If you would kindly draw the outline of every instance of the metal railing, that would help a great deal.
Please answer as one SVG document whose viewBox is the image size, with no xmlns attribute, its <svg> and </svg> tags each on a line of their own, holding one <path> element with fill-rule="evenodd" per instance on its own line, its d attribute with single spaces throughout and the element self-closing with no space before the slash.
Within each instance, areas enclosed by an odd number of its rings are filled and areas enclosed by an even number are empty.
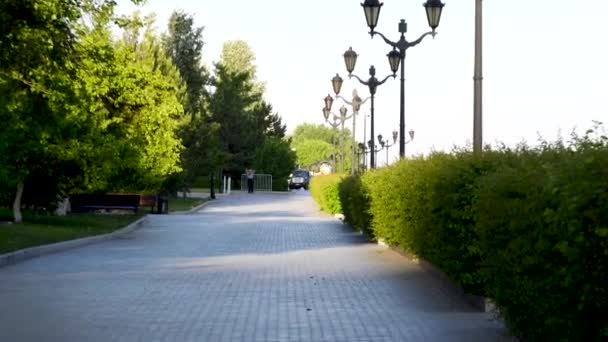
<svg viewBox="0 0 608 342">
<path fill-rule="evenodd" d="M 254 174 L 254 191 L 271 192 L 272 190 L 272 175 L 268 174 Z M 246 174 L 242 174 L 241 179 L 241 191 L 247 191 L 247 179 Z"/>
</svg>

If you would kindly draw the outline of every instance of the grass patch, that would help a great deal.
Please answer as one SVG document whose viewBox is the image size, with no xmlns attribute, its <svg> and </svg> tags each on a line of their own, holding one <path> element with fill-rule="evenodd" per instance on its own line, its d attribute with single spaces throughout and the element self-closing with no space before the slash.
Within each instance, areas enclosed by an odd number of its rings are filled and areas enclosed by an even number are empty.
<svg viewBox="0 0 608 342">
<path fill-rule="evenodd" d="M 192 188 L 191 187 L 190 192 L 205 193 L 209 193 L 210 191 L 210 189 L 208 188 Z M 217 192 L 217 187 L 216 190 Z"/>
<path fill-rule="evenodd" d="M 37 246 L 91 236 L 109 233 L 125 226 L 139 219 L 143 215 L 120 215 L 98 214 L 70 214 L 66 216 L 40 216 L 37 220 L 31 211 L 23 211 L 23 223 L 19 224 L 0 224 L 0 254 L 6 253 L 29 247 Z M 12 221 L 12 210 L 0 207 L 0 221 Z"/>
<path fill-rule="evenodd" d="M 170 212 L 183 211 L 187 211 L 207 201 L 207 199 L 199 198 L 190 198 L 174 197 L 170 197 L 168 205 Z"/>
</svg>

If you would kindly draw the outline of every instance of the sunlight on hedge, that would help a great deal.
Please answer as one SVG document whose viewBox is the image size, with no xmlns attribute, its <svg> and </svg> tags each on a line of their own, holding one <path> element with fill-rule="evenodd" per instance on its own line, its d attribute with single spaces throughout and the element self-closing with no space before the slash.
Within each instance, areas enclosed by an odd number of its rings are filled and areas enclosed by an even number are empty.
<svg viewBox="0 0 608 342">
<path fill-rule="evenodd" d="M 313 196 L 322 209 L 331 213 L 343 212 L 346 221 L 354 227 L 393 245 L 400 246 L 438 266 L 470 293 L 487 296 L 495 301 L 509 328 L 515 333 L 531 341 L 600 341 L 608 338 L 608 323 L 605 318 L 608 301 L 608 139 L 600 124 L 582 136 L 572 135 L 569 141 L 542 142 L 539 147 L 519 146 L 515 148 L 500 147 L 486 150 L 480 157 L 467 150 L 455 150 L 451 153 L 434 153 L 429 156 L 405 160 L 389 167 L 371 171 L 356 177 L 334 176 L 317 178 L 311 188 Z"/>
</svg>

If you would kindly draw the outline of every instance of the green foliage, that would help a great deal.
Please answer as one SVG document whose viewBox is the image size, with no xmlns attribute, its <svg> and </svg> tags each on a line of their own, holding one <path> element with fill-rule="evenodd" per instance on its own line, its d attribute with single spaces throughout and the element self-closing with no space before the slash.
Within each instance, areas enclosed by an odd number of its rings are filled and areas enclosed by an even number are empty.
<svg viewBox="0 0 608 342">
<path fill-rule="evenodd" d="M 257 69 L 254 63 L 255 61 L 255 55 L 249 45 L 243 40 L 226 41 L 223 46 L 220 64 L 226 69 L 227 73 L 234 74 L 246 74 L 248 79 L 253 83 L 255 80 Z M 261 83 L 257 87 L 256 91 L 263 91 Z"/>
<path fill-rule="evenodd" d="M 176 122 L 182 110 L 178 99 L 180 91 L 179 75 L 170 61 L 165 58 L 153 32 L 147 29 L 142 41 L 132 39 L 117 43 L 112 40 L 109 27 L 112 19 L 114 3 L 110 1 L 26 1 L 10 2 L 0 4 L 0 16 L 8 20 L 1 26 L 14 41 L 2 40 L 3 59 L 0 64 L 0 120 L 9 124 L 0 127 L 0 182 L 14 194 L 16 184 L 25 184 L 24 200 L 30 204 L 43 205 L 52 203 L 58 194 L 74 191 L 108 191 L 156 189 L 166 176 L 179 170 L 178 158 L 181 145 L 175 134 Z M 124 25 L 129 37 L 139 37 L 139 25 Z"/>
<path fill-rule="evenodd" d="M 198 198 L 190 198 L 174 197 L 170 197 L 168 203 L 168 207 L 170 212 L 188 211 L 197 206 L 207 201 L 206 199 Z"/>
<path fill-rule="evenodd" d="M 325 142 L 331 145 L 334 137 L 335 131 L 331 127 L 321 124 L 315 124 L 305 123 L 296 127 L 291 137 L 295 146 L 307 140 L 320 140 Z"/>
<path fill-rule="evenodd" d="M 210 85 L 210 77 L 208 71 L 201 62 L 204 43 L 202 35 L 204 27 L 194 27 L 193 17 L 181 11 L 176 11 L 170 16 L 167 33 L 162 37 L 166 52 L 177 68 L 185 87 L 185 95 L 181 99 L 187 116 L 180 122 L 179 133 L 184 149 L 181 156 L 181 161 L 184 169 L 182 173 L 174 175 L 163 186 L 172 193 L 192 187 L 197 178 L 206 177 L 222 164 L 224 156 L 220 148 L 219 135 L 222 123 L 214 121 L 209 111 L 210 94 L 206 90 L 205 86 Z"/>
<path fill-rule="evenodd" d="M 212 98 L 206 90 L 212 79 L 201 62 L 203 28 L 193 26 L 193 17 L 177 10 L 171 17 L 167 33 L 161 37 L 154 32 L 154 15 L 142 18 L 137 14 L 119 17 L 114 16 L 115 2 L 102 0 L 62 1 L 40 0 L 8 1 L 0 3 L 0 120 L 6 124 L 0 127 L 0 202 L 8 205 L 15 197 L 15 190 L 25 185 L 24 202 L 30 205 L 51 207 L 57 196 L 75 192 L 170 191 L 187 188 L 198 178 L 216 172 L 220 166 L 239 175 L 244 167 L 253 161 L 256 148 L 264 145 L 267 137 L 285 137 L 285 127 L 280 117 L 263 98 L 264 86 L 255 79 L 254 55 L 245 41 L 226 42 L 214 79 L 216 91 Z M 122 32 L 122 38 L 115 39 L 110 28 L 114 22 Z"/>
<path fill-rule="evenodd" d="M 205 86 L 209 83 L 209 73 L 201 62 L 202 50 L 204 43 L 202 35 L 203 27 L 194 27 L 194 22 L 193 17 L 182 11 L 174 11 L 169 19 L 167 34 L 163 38 L 165 48 L 167 54 L 175 64 L 186 86 L 187 94 L 183 102 L 185 110 L 193 119 L 199 116 L 204 104 L 205 99 L 208 95 L 205 90 Z"/>
<path fill-rule="evenodd" d="M 333 214 L 342 213 L 342 206 L 340 200 L 340 193 L 339 189 L 340 183 L 344 176 L 335 174 L 337 175 L 319 175 L 311 178 L 310 185 L 310 191 L 313 198 L 317 203 L 319 205 L 320 209 L 328 213 Z"/>
<path fill-rule="evenodd" d="M 64 241 L 91 236 L 109 233 L 118 229 L 122 228 L 140 218 L 140 215 L 110 215 L 106 214 L 102 215 L 92 214 L 71 214 L 67 216 L 60 217 L 56 216 L 36 216 L 34 212 L 29 210 L 24 210 L 24 223 L 3 226 L 0 230 L 0 254 L 7 253 L 25 248 Z M 12 219 L 12 214 L 7 210 L 0 207 L 0 220 Z"/>
<path fill-rule="evenodd" d="M 542 149 L 531 151 L 520 151 L 517 159 L 484 178 L 480 189 L 476 229 L 481 237 L 481 248 L 487 252 L 483 273 L 487 280 L 487 291 L 500 307 L 507 323 L 514 331 L 532 341 L 605 341 L 608 337 L 608 323 L 605 318 L 608 305 L 608 224 L 608 139 L 597 126 L 595 131 L 590 131 L 583 137 L 574 136 L 566 147 L 561 141 L 553 144 L 544 143 Z"/>
<path fill-rule="evenodd" d="M 339 195 L 343 213 L 345 217 L 345 221 L 350 224 L 353 228 L 371 235 L 373 234 L 371 227 L 371 220 L 369 198 L 369 191 L 366 187 L 368 186 L 362 182 L 361 176 L 355 175 L 356 176 L 345 177 L 339 185 Z"/>
<path fill-rule="evenodd" d="M 333 153 L 333 149 L 332 145 L 324 141 L 315 139 L 309 139 L 307 140 L 301 140 L 297 143 L 293 143 L 294 148 L 296 149 L 297 161 L 298 165 L 305 167 L 309 167 L 317 164 L 320 162 L 326 161 L 331 154 Z"/>
<path fill-rule="evenodd" d="M 345 158 L 344 162 L 345 168 L 344 173 L 350 172 L 352 155 L 351 156 L 352 133 L 349 129 L 345 128 L 343 133 L 340 129 L 335 129 L 325 125 L 304 123 L 296 127 L 291 137 L 292 141 L 292 145 L 296 150 L 298 160 L 298 164 L 304 167 L 312 167 L 317 165 L 321 162 L 326 162 L 332 160 L 334 153 L 338 156 L 338 166 L 341 166 L 341 142 L 344 141 L 344 150 Z"/>
<path fill-rule="evenodd" d="M 242 41 L 225 42 L 220 62 L 215 64 L 215 75 L 214 79 L 215 91 L 211 99 L 210 110 L 214 121 L 220 124 L 219 133 L 219 141 L 220 147 L 223 152 L 223 169 L 234 177 L 239 178 L 244 169 L 252 164 L 254 160 L 256 149 L 264 144 L 266 137 L 282 137 L 285 133 L 285 128 L 277 114 L 272 112 L 272 106 L 263 100 L 263 85 L 256 80 L 254 61 L 254 54 L 246 43 Z"/>
<path fill-rule="evenodd" d="M 374 237 L 405 248 L 439 267 L 462 286 L 467 292 L 488 296 L 494 300 L 510 329 L 530 341 L 602 341 L 608 339 L 608 324 L 605 318 L 608 305 L 608 225 L 608 138 L 599 125 L 582 137 L 573 134 L 571 142 L 544 143 L 538 148 L 529 148 L 524 145 L 511 149 L 504 147 L 477 155 L 465 150 L 455 150 L 452 154 L 434 153 L 427 157 L 401 161 L 393 166 L 342 179 L 338 176 L 331 178 L 317 177 L 311 186 L 314 198 L 325 211 L 334 212 L 341 206 L 346 220 L 356 228 L 370 231 Z M 340 189 L 340 204 L 333 203 L 337 182 Z"/>
<path fill-rule="evenodd" d="M 180 81 L 174 68 L 166 58 L 158 37 L 148 27 L 141 41 L 123 40 L 117 43 L 111 43 L 109 29 L 105 26 L 90 32 L 91 38 L 85 40 L 83 50 L 94 52 L 103 49 L 108 53 L 103 60 L 91 59 L 79 71 L 86 90 L 84 107 L 92 112 L 84 114 L 96 120 L 92 138 L 96 149 L 93 153 L 103 153 L 105 158 L 99 158 L 105 163 L 86 173 L 96 178 L 99 182 L 88 184 L 87 190 L 124 191 L 158 191 L 166 177 L 180 171 L 179 158 L 182 146 L 177 134 L 178 120 L 182 117 L 183 109 L 178 97 L 182 90 Z"/>
<path fill-rule="evenodd" d="M 275 137 L 267 137 L 263 145 L 256 150 L 253 166 L 257 173 L 264 174 L 271 174 L 273 177 L 273 190 L 284 191 L 286 190 L 286 186 L 289 175 L 295 168 L 295 154 L 291 149 L 291 147 L 288 141 Z"/>
</svg>

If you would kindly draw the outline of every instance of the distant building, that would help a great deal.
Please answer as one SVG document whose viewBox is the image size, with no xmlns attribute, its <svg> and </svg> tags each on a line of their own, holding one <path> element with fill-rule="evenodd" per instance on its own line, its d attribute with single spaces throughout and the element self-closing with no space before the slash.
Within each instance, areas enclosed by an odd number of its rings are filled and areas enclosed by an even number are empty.
<svg viewBox="0 0 608 342">
<path fill-rule="evenodd" d="M 330 175 L 332 172 L 332 167 L 329 163 L 325 162 L 324 162 L 322 163 L 321 163 L 319 168 L 320 172 L 320 174 L 325 175 Z"/>
</svg>

